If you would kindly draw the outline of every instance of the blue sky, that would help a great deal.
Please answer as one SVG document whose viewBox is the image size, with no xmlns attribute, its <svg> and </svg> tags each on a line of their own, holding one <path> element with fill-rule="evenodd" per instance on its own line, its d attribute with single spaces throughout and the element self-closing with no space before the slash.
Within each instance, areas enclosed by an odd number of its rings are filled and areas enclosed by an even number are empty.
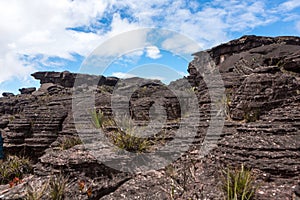
<svg viewBox="0 0 300 200">
<path fill-rule="evenodd" d="M 39 83 L 29 75 L 36 71 L 61 71 L 68 70 L 72 72 L 80 72 L 81 63 L 96 49 L 108 40 L 128 31 L 149 27 L 156 28 L 162 28 L 174 31 L 196 42 L 202 50 L 239 37 L 250 34 L 268 36 L 291 35 L 300 36 L 300 0 L 247 0 L 243 1 L 233 0 L 224 1 L 218 0 L 151 0 L 61 0 L 57 1 L 49 0 L 30 0 L 26 1 L 14 0 L 7 1 L 3 0 L 0 3 L 0 94 L 5 91 L 18 93 L 18 88 L 33 86 L 38 87 Z M 136 66 L 141 66 L 142 75 L 152 78 L 160 78 L 166 82 L 170 81 L 165 76 L 169 72 L 162 70 L 161 75 L 158 70 L 168 68 L 178 74 L 171 77 L 176 78 L 186 74 L 187 65 L 191 58 L 183 59 L 179 56 L 172 53 L 172 48 L 167 50 L 153 44 L 150 45 L 132 52 L 124 52 L 115 59 L 103 73 L 107 75 L 114 75 L 125 77 L 140 75 Z M 124 45 L 133 41 L 123 41 Z M 179 41 L 175 39 L 173 45 Z"/>
</svg>

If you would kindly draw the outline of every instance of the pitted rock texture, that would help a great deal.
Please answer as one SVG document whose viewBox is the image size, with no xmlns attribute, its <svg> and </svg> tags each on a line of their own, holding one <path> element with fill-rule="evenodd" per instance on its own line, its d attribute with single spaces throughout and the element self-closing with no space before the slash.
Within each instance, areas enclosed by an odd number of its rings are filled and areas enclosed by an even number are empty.
<svg viewBox="0 0 300 200">
<path fill-rule="evenodd" d="M 268 179 L 262 188 L 271 186 L 276 187 L 271 191 L 267 191 L 258 193 L 258 199 L 283 199 L 290 198 L 293 192 L 293 189 L 299 180 L 300 174 L 299 162 L 300 158 L 300 133 L 299 129 L 300 103 L 300 89 L 299 59 L 300 41 L 298 37 L 284 37 L 270 38 L 250 36 L 246 36 L 239 39 L 213 48 L 207 51 L 216 63 L 215 67 L 219 69 L 226 89 L 225 105 L 227 120 L 230 124 L 226 123 L 223 132 L 224 136 L 212 154 L 216 156 L 219 163 L 236 166 L 238 163 L 242 163 L 251 168 L 260 170 L 265 173 Z M 195 66 L 196 61 L 192 61 L 189 66 L 190 76 L 187 78 L 200 90 L 207 85 L 198 71 L 200 66 Z M 202 53 L 195 53 L 195 59 L 201 59 Z M 200 95 L 201 99 L 206 95 Z"/>
<path fill-rule="evenodd" d="M 255 172 L 259 186 L 255 199 L 299 199 L 300 161 L 300 43 L 300 37 L 268 37 L 246 36 L 239 39 L 220 45 L 206 51 L 195 53 L 193 61 L 187 66 L 189 75 L 166 86 L 158 80 L 149 80 L 134 78 L 122 80 L 114 77 L 87 75 L 66 72 L 37 72 L 32 75 L 41 82 L 41 86 L 36 90 L 32 88 L 22 89 L 20 96 L 5 92 L 0 100 L 0 129 L 4 138 L 5 151 L 14 154 L 21 152 L 35 160 L 34 176 L 24 180 L 37 183 L 58 172 L 71 176 L 65 199 L 211 199 L 223 199 L 223 194 L 220 188 L 222 170 L 229 166 L 239 166 L 243 164 Z M 67 137 L 78 137 L 76 126 L 81 120 L 75 121 L 72 106 L 74 95 L 73 87 L 80 92 L 94 90 L 95 98 L 95 108 L 85 108 L 85 101 L 76 101 L 81 108 L 75 112 L 82 112 L 82 118 L 92 109 L 99 109 L 108 117 L 114 117 L 111 98 L 112 93 L 118 91 L 118 103 L 116 107 L 128 104 L 128 112 L 137 123 L 146 125 L 151 117 L 151 112 L 166 113 L 167 117 L 163 130 L 166 134 L 165 142 L 172 140 L 180 124 L 180 117 L 186 114 L 182 112 L 180 102 L 171 88 L 178 90 L 177 95 L 186 90 L 195 94 L 198 100 L 199 116 L 193 116 L 200 121 L 196 125 L 198 130 L 193 144 L 186 153 L 165 168 L 134 174 L 129 174 L 109 167 L 91 154 L 82 143 L 68 149 L 62 149 L 59 145 L 61 139 Z M 221 133 L 211 134 L 205 138 L 210 141 L 218 141 L 217 146 L 204 157 L 200 157 L 200 149 L 209 127 L 212 116 L 219 116 L 221 111 L 226 119 Z M 225 97 L 212 103 L 206 77 L 205 65 L 209 65 L 211 72 L 219 71 L 225 87 Z M 19 199 L 24 197 L 24 184 L 8 190 L 7 186 L 0 186 L 1 199 Z M 88 198 L 86 194 L 78 190 L 78 183 L 82 179 L 89 185 L 94 184 L 92 196 Z M 105 146 L 99 146 L 97 153 L 113 161 L 116 155 L 109 152 Z M 185 148 L 184 138 L 179 146 Z M 113 125 L 108 129 L 117 130 L 117 126 Z M 208 54 L 210 63 L 204 60 Z M 170 148 L 165 154 L 173 154 Z M 189 89 L 187 81 L 194 87 Z M 212 80 L 212 87 L 218 80 Z M 124 83 L 134 83 L 131 87 Z M 191 133 L 186 132 L 186 138 Z M 223 106 L 224 110 L 217 110 Z M 116 163 L 117 167 L 123 163 Z M 87 137 L 91 134 L 86 132 Z"/>
</svg>

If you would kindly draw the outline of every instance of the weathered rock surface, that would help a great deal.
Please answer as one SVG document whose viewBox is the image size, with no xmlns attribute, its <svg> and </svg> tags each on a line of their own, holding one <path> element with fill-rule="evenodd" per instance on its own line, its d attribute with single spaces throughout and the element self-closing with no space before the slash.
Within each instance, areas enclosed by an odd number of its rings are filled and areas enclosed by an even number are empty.
<svg viewBox="0 0 300 200">
<path fill-rule="evenodd" d="M 19 89 L 20 93 L 23 94 L 32 94 L 35 90 L 36 92 L 36 88 L 35 87 L 32 87 L 28 88 L 23 88 Z"/>
<path fill-rule="evenodd" d="M 261 170 L 265 175 L 269 177 L 267 183 L 263 184 L 262 188 L 274 187 L 271 191 L 261 191 L 258 195 L 258 199 L 285 199 L 292 195 L 293 189 L 299 179 L 300 171 L 299 165 L 300 155 L 300 142 L 299 138 L 300 134 L 299 128 L 300 104 L 299 98 L 300 78 L 298 60 L 300 47 L 298 37 L 284 37 L 270 38 L 247 36 L 241 38 L 219 46 L 207 51 L 215 61 L 223 79 L 226 90 L 226 107 L 227 117 L 230 124 L 225 123 L 223 131 L 224 136 L 219 143 L 218 146 L 212 154 L 216 156 L 219 162 L 229 165 L 237 165 L 237 163 L 243 163 L 252 168 Z M 202 88 L 206 84 L 196 69 L 198 66 L 194 66 L 192 61 L 189 67 L 190 76 L 188 77 L 193 84 Z M 199 55 L 201 57 L 201 53 L 196 53 L 195 56 Z"/>
<path fill-rule="evenodd" d="M 34 176 L 28 178 L 32 183 L 37 183 L 58 172 L 68 175 L 70 179 L 66 194 L 66 199 L 88 199 L 86 193 L 78 190 L 78 181 L 84 180 L 88 186 L 94 186 L 91 199 L 224 199 L 220 190 L 222 168 L 229 166 L 238 166 L 242 164 L 253 169 L 257 176 L 257 182 L 260 186 L 256 195 L 256 199 L 284 199 L 299 198 L 300 158 L 300 37 L 267 37 L 246 36 L 218 46 L 204 52 L 194 53 L 195 58 L 188 66 L 189 76 L 173 82 L 167 87 L 159 81 L 134 78 L 123 80 L 112 77 L 77 74 L 68 72 L 37 72 L 32 75 L 42 83 L 37 90 L 28 88 L 21 91 L 20 95 L 5 94 L 0 100 L 0 129 L 4 138 L 5 151 L 16 154 L 22 152 L 31 157 L 35 162 Z M 171 142 L 180 125 L 180 117 L 189 114 L 183 112 L 182 103 L 177 97 L 188 92 L 195 94 L 198 100 L 199 111 L 195 125 L 198 131 L 193 144 L 185 154 L 163 169 L 147 171 L 136 174 L 130 174 L 110 168 L 94 157 L 82 144 L 64 150 L 58 145 L 62 137 L 78 137 L 76 123 L 83 123 L 78 118 L 74 121 L 75 112 L 82 111 L 82 117 L 86 117 L 87 112 L 94 108 L 86 108 L 84 100 L 76 101 L 81 109 L 76 111 L 72 110 L 72 101 L 74 97 L 74 85 L 78 93 L 94 90 L 95 98 L 95 109 L 100 109 L 107 116 L 114 116 L 111 99 L 112 93 L 117 91 L 118 104 L 114 104 L 115 108 L 121 108 L 127 104 L 129 108 L 128 112 L 139 125 L 149 123 L 154 113 L 166 114 L 166 122 L 161 130 L 166 133 L 165 142 Z M 199 156 L 203 141 L 210 124 L 211 117 L 220 114 L 220 110 L 214 110 L 223 106 L 226 119 L 221 135 L 215 134 L 207 136 L 207 140 L 218 140 L 217 146 L 204 157 Z M 207 64 L 203 55 L 211 56 L 210 70 L 213 72 L 218 70 L 224 83 L 225 93 L 224 98 L 212 103 L 206 77 L 208 72 L 203 70 Z M 25 184 L 11 189 L 0 186 L 1 199 L 16 199 L 24 197 Z M 96 152 L 113 160 L 115 155 L 108 151 L 106 147 L 99 145 Z M 213 79 L 210 89 L 218 89 L 215 85 L 218 81 Z M 179 148 L 187 145 L 182 137 Z M 171 150 L 162 152 L 167 155 L 172 154 Z M 113 124 L 109 129 L 116 130 Z M 186 132 L 186 140 L 190 133 Z M 191 84 L 192 88 L 188 86 L 187 81 Z"/>
</svg>

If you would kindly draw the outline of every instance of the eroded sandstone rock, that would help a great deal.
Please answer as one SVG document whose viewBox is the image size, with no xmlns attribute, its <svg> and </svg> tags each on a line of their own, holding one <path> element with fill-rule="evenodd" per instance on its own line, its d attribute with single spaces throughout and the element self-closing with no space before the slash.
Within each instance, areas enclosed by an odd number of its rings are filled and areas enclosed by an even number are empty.
<svg viewBox="0 0 300 200">
<path fill-rule="evenodd" d="M 173 187 L 177 188 L 174 195 L 179 199 L 224 199 L 220 190 L 220 173 L 226 166 L 239 166 L 243 164 L 256 172 L 260 187 L 257 193 L 257 199 L 288 199 L 299 193 L 300 163 L 300 131 L 300 76 L 299 72 L 300 37 L 267 37 L 245 36 L 239 39 L 220 45 L 204 52 L 194 53 L 195 59 L 188 66 L 189 76 L 171 83 L 168 87 L 157 81 L 134 78 L 127 80 L 136 85 L 127 86 L 119 78 L 78 74 L 67 72 L 37 72 L 32 75 L 41 82 L 41 86 L 37 91 L 24 95 L 5 95 L 0 100 L 0 129 L 3 133 L 6 151 L 16 153 L 23 150 L 36 161 L 35 176 L 31 181 L 38 181 L 40 176 L 48 176 L 52 173 L 61 171 L 72 176 L 71 187 L 68 193 L 70 200 L 74 194 L 82 199 L 88 199 L 76 189 L 77 180 L 83 179 L 89 182 L 96 181 L 93 199 L 126 199 L 169 198 Z M 175 174 L 170 174 L 169 166 L 164 169 L 141 173 L 137 175 L 129 175 L 121 171 L 111 169 L 89 154 L 82 144 L 63 151 L 56 145 L 61 137 L 67 136 L 78 137 L 72 109 L 73 85 L 80 91 L 95 90 L 95 108 L 101 110 L 107 116 L 112 117 L 111 98 L 116 84 L 119 90 L 119 103 L 128 103 L 129 112 L 139 124 L 148 123 L 153 103 L 157 101 L 157 111 L 161 113 L 166 112 L 168 121 L 163 129 L 169 133 L 166 138 L 166 142 L 171 141 L 176 133 L 182 115 L 178 99 L 169 88 L 175 88 L 179 90 L 189 88 L 185 81 L 189 81 L 198 100 L 199 112 L 197 127 L 198 131 L 193 144 L 185 154 L 172 164 Z M 214 103 L 224 104 L 226 120 L 221 134 L 211 135 L 205 139 L 218 140 L 218 146 L 203 158 L 199 158 L 199 151 L 210 124 L 211 116 L 219 114 L 219 110 L 213 110 L 208 87 L 203 76 L 205 72 L 201 71 L 201 61 L 203 54 L 210 55 L 213 62 L 211 70 L 219 70 L 225 86 L 225 98 Z M 101 147 L 98 152 L 114 159 L 108 150 Z M 18 190 L 12 190 L 6 194 L 8 199 L 14 195 L 11 195 Z M 179 144 L 183 147 L 187 144 L 183 141 Z M 132 91 L 132 96 L 125 96 Z M 20 185 L 20 192 L 25 190 Z M 82 107 L 83 110 L 94 109 Z M 163 153 L 171 154 L 171 150 Z M 118 127 L 111 127 L 113 131 Z"/>
</svg>

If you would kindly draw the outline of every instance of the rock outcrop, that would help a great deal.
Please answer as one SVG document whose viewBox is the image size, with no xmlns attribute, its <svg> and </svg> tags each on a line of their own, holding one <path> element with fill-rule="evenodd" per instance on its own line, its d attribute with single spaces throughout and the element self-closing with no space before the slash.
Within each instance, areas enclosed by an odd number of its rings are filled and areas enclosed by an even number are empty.
<svg viewBox="0 0 300 200">
<path fill-rule="evenodd" d="M 36 88 L 34 87 L 30 87 L 32 88 L 25 88 L 19 89 L 20 93 L 23 94 L 32 94 L 35 90 L 36 92 Z"/>
<path fill-rule="evenodd" d="M 215 61 L 223 79 L 226 93 L 226 99 L 225 103 L 227 118 L 223 132 L 224 136 L 219 143 L 213 154 L 218 157 L 218 162 L 226 163 L 226 165 L 235 165 L 238 163 L 243 163 L 255 169 L 259 169 L 269 177 L 269 182 L 262 185 L 277 185 L 272 191 L 261 192 L 258 199 L 285 199 L 288 195 L 292 193 L 292 189 L 295 185 L 300 174 L 299 162 L 300 154 L 299 150 L 300 144 L 299 136 L 300 96 L 299 90 L 300 86 L 299 62 L 300 42 L 298 37 L 284 37 L 270 38 L 250 36 L 245 36 L 241 38 L 213 48 L 207 51 Z M 189 67 L 190 76 L 188 78 L 194 85 L 202 88 L 205 83 L 202 78 L 201 74 L 197 74 L 196 68 L 202 66 L 194 66 L 192 61 Z M 201 60 L 201 54 L 196 52 L 195 57 Z M 204 98 L 203 94 L 200 98 Z"/>
<path fill-rule="evenodd" d="M 78 85 L 80 84 L 80 81 L 83 81 L 85 84 L 90 85 L 98 84 L 99 86 L 102 85 L 114 86 L 117 82 L 119 78 L 113 77 L 109 77 L 90 75 L 85 74 L 83 75 L 75 73 L 71 73 L 67 71 L 63 71 L 65 72 L 37 72 L 31 75 L 36 79 L 41 81 L 39 82 L 42 84 L 52 83 L 66 88 L 72 88 L 74 85 L 76 80 Z"/>
<path fill-rule="evenodd" d="M 255 172 L 259 186 L 256 196 L 257 199 L 284 199 L 299 198 L 300 156 L 300 37 L 267 37 L 245 36 L 205 51 L 194 53 L 195 58 L 188 66 L 189 76 L 173 82 L 167 86 L 156 80 L 148 80 L 137 78 L 123 80 L 113 77 L 86 75 L 67 72 L 36 72 L 32 76 L 41 82 L 40 88 L 23 88 L 20 95 L 4 94 L 0 101 L 0 130 L 4 138 L 5 153 L 28 155 L 35 163 L 34 175 L 24 179 L 25 182 L 39 183 L 58 172 L 69 176 L 70 182 L 66 191 L 66 199 L 189 199 L 224 199 L 220 187 L 222 170 L 229 166 L 239 166 L 243 164 Z M 179 95 L 183 96 L 187 91 L 196 95 L 200 112 L 195 116 L 197 133 L 194 141 L 185 154 L 164 168 L 133 174 L 110 168 L 90 154 L 83 144 L 78 143 L 67 149 L 60 148 L 60 143 L 65 138 L 78 138 L 78 135 L 72 101 L 74 97 L 74 86 L 78 92 L 93 90 L 95 95 L 95 108 L 86 108 L 82 106 L 82 110 L 99 109 L 108 117 L 113 117 L 112 100 L 112 93 L 118 90 L 118 106 L 128 105 L 129 113 L 139 126 L 150 122 L 153 112 L 167 115 L 161 131 L 165 134 L 163 145 L 173 140 L 181 124 L 180 118 L 191 113 L 184 113 Z M 202 144 L 210 125 L 211 117 L 220 114 L 220 110 L 213 110 L 212 103 L 224 108 L 223 113 L 226 119 L 221 135 L 212 135 L 206 138 L 213 140 L 219 139 L 216 147 L 204 157 L 199 157 Z M 224 98 L 216 102 L 211 101 L 209 88 L 205 78 L 203 55 L 209 55 L 212 61 L 211 70 L 217 70 L 222 78 L 225 90 Z M 8 190 L 7 186 L 0 186 L 0 195 L 2 199 L 16 199 L 23 198 L 25 184 Z M 87 186 L 93 186 L 93 191 L 90 197 L 78 189 L 78 181 L 84 181 Z M 185 140 L 190 134 L 187 129 L 178 147 L 184 148 L 187 144 Z M 98 152 L 114 159 L 105 146 Z M 118 130 L 116 124 L 112 124 L 106 129 Z M 171 149 L 162 152 L 167 155 L 172 153 Z M 159 133 L 149 137 L 159 137 Z M 77 101 L 84 106 L 84 101 Z M 187 82 L 193 87 L 189 88 Z M 155 130 L 155 124 L 151 124 Z M 135 83 L 130 85 L 124 83 Z"/>
</svg>

